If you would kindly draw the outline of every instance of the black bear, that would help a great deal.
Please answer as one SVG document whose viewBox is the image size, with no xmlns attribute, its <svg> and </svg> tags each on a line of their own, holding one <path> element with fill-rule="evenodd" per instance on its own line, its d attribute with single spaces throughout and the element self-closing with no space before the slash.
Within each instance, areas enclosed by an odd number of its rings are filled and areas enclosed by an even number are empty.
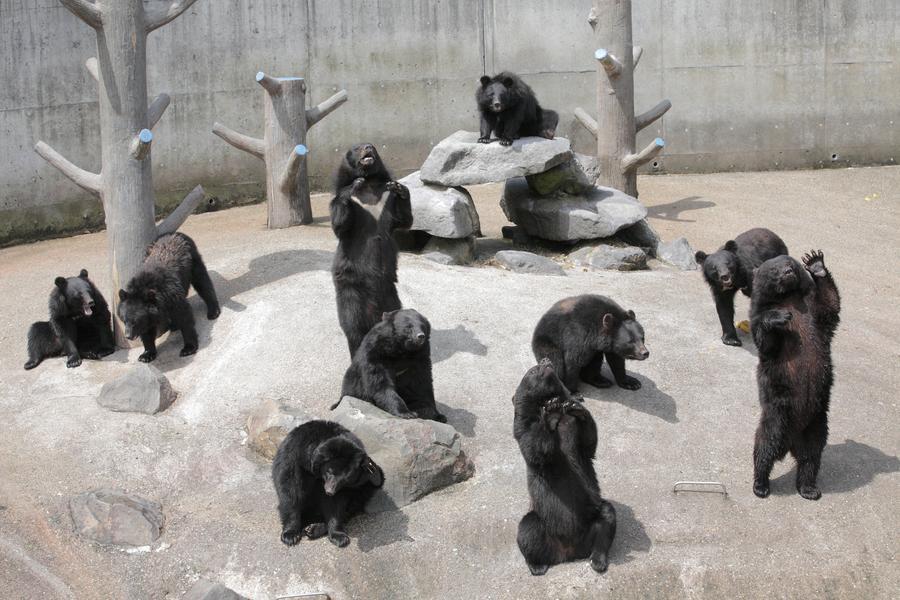
<svg viewBox="0 0 900 600">
<path fill-rule="evenodd" d="M 528 371 L 517 388 L 513 401 L 515 409 L 514 433 L 527 467 L 527 478 L 531 509 L 520 522 L 516 539 L 532 575 L 544 575 L 550 566 L 574 559 L 590 558 L 592 568 L 601 573 L 608 569 L 608 553 L 616 533 L 616 515 L 613 505 L 602 498 L 593 465 L 597 442 L 596 424 L 587 409 L 570 395 L 556 374 L 550 361 L 545 359 Z"/>
<path fill-rule="evenodd" d="M 336 195 L 330 204 L 332 228 L 339 241 L 332 268 L 340 326 L 346 335 L 350 352 L 352 358 L 366 333 L 379 321 L 383 312 L 401 309 L 401 304 L 396 290 L 398 249 L 392 235 L 395 229 L 407 229 L 413 225 L 409 191 L 407 187 L 393 180 L 373 145 L 367 143 L 353 146 L 345 155 L 336 175 Z"/>
<path fill-rule="evenodd" d="M 167 331 L 181 330 L 184 345 L 179 355 L 186 356 L 196 353 L 198 346 L 198 340 L 193 313 L 187 300 L 188 288 L 192 285 L 207 306 L 207 319 L 214 320 L 220 315 L 220 309 L 214 287 L 194 241 L 185 234 L 176 232 L 162 235 L 148 248 L 145 260 L 140 270 L 131 279 L 124 290 L 119 290 L 120 301 L 116 311 L 124 326 L 125 337 L 131 341 L 140 336 L 145 350 L 139 357 L 140 362 L 151 362 L 157 357 L 156 338 Z"/>
<path fill-rule="evenodd" d="M 825 266 L 822 251 L 804 255 L 802 264 L 786 255 L 767 260 L 757 269 L 751 301 L 751 331 L 759 352 L 757 373 L 758 391 L 762 412 L 755 438 L 753 492 L 762 499 L 769 494 L 769 477 L 775 461 L 783 459 L 789 451 L 797 462 L 796 489 L 805 499 L 816 500 L 822 496 L 816 482 L 822 454 L 828 435 L 827 416 L 833 379 L 831 356 L 831 341 L 839 322 L 840 298 L 835 282 Z"/>
<path fill-rule="evenodd" d="M 411 308 L 384 313 L 381 321 L 374 325 L 364 338 L 344 376 L 341 396 L 352 396 L 372 403 L 390 414 L 404 418 L 419 418 L 446 422 L 446 417 L 437 411 L 433 389 L 432 366 L 430 355 L 430 324 L 424 316 Z"/>
<path fill-rule="evenodd" d="M 99 359 L 115 352 L 115 346 L 111 326 L 111 315 L 104 297 L 89 279 L 87 270 L 82 269 L 77 277 L 57 277 L 49 298 L 49 310 L 50 320 L 35 322 L 29 328 L 27 338 L 28 359 L 24 366 L 26 370 L 33 369 L 47 357 L 67 355 L 67 368 L 79 367 L 83 358 Z"/>
<path fill-rule="evenodd" d="M 633 311 L 625 311 L 615 302 L 604 296 L 587 294 L 563 299 L 554 304 L 541 318 L 533 334 L 532 347 L 536 360 L 550 359 L 558 375 L 572 393 L 578 392 L 579 380 L 600 388 L 610 387 L 612 383 L 601 374 L 604 355 L 618 386 L 630 390 L 640 389 L 641 381 L 627 375 L 625 369 L 625 359 L 644 360 L 650 355 L 645 345 L 643 328 L 637 320 Z"/>
<path fill-rule="evenodd" d="M 755 228 L 745 232 L 730 240 L 715 253 L 708 255 L 702 251 L 696 252 L 695 257 L 702 269 L 703 275 L 711 290 L 722 329 L 722 342 L 727 345 L 741 346 L 742 342 L 738 339 L 734 323 L 734 298 L 739 288 L 746 297 L 752 296 L 753 280 L 753 270 L 769 259 L 788 254 L 788 249 L 779 236 L 766 228 Z"/>
<path fill-rule="evenodd" d="M 480 115 L 480 143 L 490 143 L 492 132 L 496 132 L 500 144 L 507 146 L 520 137 L 537 136 L 553 139 L 559 118 L 555 111 L 542 109 L 532 89 L 516 75 L 510 72 L 504 71 L 493 77 L 482 76 L 476 94 L 476 99 Z"/>
<path fill-rule="evenodd" d="M 360 439 L 338 423 L 321 420 L 313 420 L 300 425 L 288 434 L 279 447 L 273 463 L 272 476 L 278 499 L 278 510 L 282 526 L 281 541 L 289 546 L 299 543 L 304 534 L 311 540 L 325 536 L 338 547 L 346 547 L 351 540 L 343 528 L 349 519 L 363 511 L 364 506 L 384 482 L 383 471 L 367 454 Z"/>
</svg>

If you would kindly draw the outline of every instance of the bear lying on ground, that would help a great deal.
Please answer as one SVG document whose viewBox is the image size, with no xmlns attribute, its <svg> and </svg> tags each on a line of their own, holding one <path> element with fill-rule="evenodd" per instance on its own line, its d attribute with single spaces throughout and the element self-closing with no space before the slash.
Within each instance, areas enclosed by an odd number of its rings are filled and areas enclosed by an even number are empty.
<svg viewBox="0 0 900 600">
<path fill-rule="evenodd" d="M 390 414 L 404 418 L 419 418 L 446 422 L 446 417 L 437 411 L 434 398 L 431 360 L 430 355 L 430 324 L 424 316 L 412 309 L 405 309 L 385 313 L 381 321 L 374 326 L 364 338 L 344 376 L 341 396 L 352 396 L 372 403 Z"/>
<path fill-rule="evenodd" d="M 637 391 L 641 386 L 640 381 L 627 375 L 625 369 L 625 359 L 644 360 L 650 355 L 644 344 L 644 331 L 632 310 L 626 311 L 608 297 L 587 294 L 563 299 L 554 304 L 541 318 L 533 334 L 532 349 L 537 362 L 549 357 L 559 377 L 573 394 L 577 392 L 580 380 L 599 388 L 611 387 L 612 383 L 600 373 L 605 356 L 618 387 Z"/>
<path fill-rule="evenodd" d="M 542 109 L 532 89 L 516 75 L 510 72 L 504 71 L 493 77 L 482 76 L 476 94 L 476 99 L 480 115 L 480 143 L 490 143 L 492 132 L 496 132 L 501 145 L 511 145 L 514 140 L 521 137 L 538 136 L 553 140 L 559 117 L 555 111 Z"/>
<path fill-rule="evenodd" d="M 28 359 L 24 366 L 26 370 L 32 369 L 48 357 L 64 355 L 68 356 L 67 367 L 72 368 L 80 366 L 82 358 L 97 359 L 113 353 L 115 348 L 111 326 L 111 315 L 104 297 L 89 279 L 87 270 L 82 269 L 77 277 L 57 277 L 49 298 L 49 310 L 50 320 L 33 323 L 29 329 L 27 339 Z"/>
<path fill-rule="evenodd" d="M 336 195 L 330 204 L 332 228 L 339 241 L 332 268 L 340 327 L 345 333 L 352 358 L 364 336 L 379 320 L 383 312 L 401 309 L 401 304 L 396 290 L 398 251 L 392 232 L 396 229 L 409 229 L 413 221 L 408 188 L 393 179 L 372 144 L 358 144 L 347 151 L 336 175 Z"/>
<path fill-rule="evenodd" d="M 822 495 L 816 483 L 822 452 L 826 444 L 828 431 L 827 416 L 833 379 L 831 356 L 831 342 L 839 321 L 840 297 L 832 276 L 825 267 L 823 254 L 819 250 L 803 257 L 804 268 L 794 259 L 785 255 L 767 260 L 758 269 L 754 279 L 751 309 L 751 331 L 759 352 L 757 373 L 758 391 L 762 412 L 755 438 L 753 491 L 759 498 L 769 495 L 769 477 L 775 461 L 783 459 L 789 451 L 797 461 L 796 488 L 801 497 L 817 501 Z"/>
<path fill-rule="evenodd" d="M 781 238 L 771 231 L 763 228 L 755 228 L 745 232 L 730 240 L 715 253 L 708 255 L 702 251 L 696 252 L 695 257 L 703 271 L 703 275 L 711 290 L 722 329 L 722 342 L 727 345 L 741 346 L 742 342 L 738 339 L 734 323 L 734 297 L 738 289 L 746 296 L 751 297 L 753 286 L 753 270 L 769 259 L 788 254 L 788 250 Z"/>
<path fill-rule="evenodd" d="M 616 515 L 613 505 L 602 498 L 593 464 L 597 443 L 596 424 L 587 409 L 569 394 L 557 376 L 550 361 L 544 359 L 526 373 L 516 391 L 513 401 L 515 409 L 514 435 L 527 466 L 527 478 L 531 509 L 521 520 L 518 529 L 517 542 L 532 575 L 544 575 L 550 566 L 571 560 L 590 557 L 592 568 L 601 573 L 607 570 L 609 550 L 616 532 Z"/>
<path fill-rule="evenodd" d="M 273 463 L 272 476 L 278 499 L 278 510 L 282 525 L 281 541 L 288 546 L 296 545 L 304 535 L 311 540 L 325 536 L 338 547 L 346 547 L 351 540 L 343 528 L 349 519 L 363 511 L 364 506 L 384 482 L 383 470 L 367 455 L 360 439 L 337 423 L 320 420 L 315 420 L 300 425 L 287 435 L 279 447 Z"/>
<path fill-rule="evenodd" d="M 207 306 L 207 319 L 214 320 L 220 315 L 220 309 L 214 287 L 194 241 L 184 234 L 177 232 L 160 236 L 148 249 L 144 263 L 138 273 L 133 276 L 124 290 L 119 290 L 120 302 L 116 311 L 124 326 L 125 337 L 130 340 L 140 337 L 145 351 L 139 357 L 140 362 L 151 362 L 157 357 L 156 338 L 167 331 L 181 330 L 184 345 L 179 355 L 186 356 L 196 353 L 198 346 L 198 339 L 193 314 L 186 298 L 191 285 Z"/>
</svg>

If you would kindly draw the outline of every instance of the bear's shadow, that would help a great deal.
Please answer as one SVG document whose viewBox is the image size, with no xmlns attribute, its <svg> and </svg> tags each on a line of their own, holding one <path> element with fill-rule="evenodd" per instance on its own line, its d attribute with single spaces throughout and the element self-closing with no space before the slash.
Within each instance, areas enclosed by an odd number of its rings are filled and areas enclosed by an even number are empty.
<svg viewBox="0 0 900 600">
<path fill-rule="evenodd" d="M 639 380 L 643 386 L 638 390 L 630 390 L 619 388 L 614 382 L 612 387 L 606 388 L 597 388 L 582 382 L 580 392 L 587 398 L 602 402 L 616 402 L 626 407 L 661 419 L 669 423 L 678 423 L 676 402 L 669 394 L 662 392 L 652 380 L 643 375 L 629 371 L 628 374 Z M 609 373 L 605 373 L 609 379 L 613 376 Z"/>
<path fill-rule="evenodd" d="M 638 552 L 647 553 L 653 544 L 644 527 L 636 518 L 632 509 L 625 504 L 607 499 L 614 506 L 616 513 L 616 533 L 610 553 L 610 563 L 619 565 L 631 562 L 636 559 L 631 553 Z"/>
<path fill-rule="evenodd" d="M 371 514 L 367 513 L 355 517 L 348 525 L 348 534 L 357 540 L 357 546 L 361 552 L 367 553 L 377 548 L 391 545 L 398 542 L 413 542 L 414 540 L 408 533 L 409 517 L 395 506 L 390 510 Z"/>
<path fill-rule="evenodd" d="M 458 353 L 467 353 L 479 356 L 487 356 L 488 349 L 475 335 L 472 331 L 468 329 L 461 323 L 450 329 L 433 329 L 431 333 L 431 352 L 432 364 L 443 361 Z"/>
<path fill-rule="evenodd" d="M 843 443 L 828 445 L 823 452 L 821 466 L 818 478 L 818 484 L 823 494 L 852 492 L 871 483 L 877 475 L 893 473 L 900 471 L 900 458 L 888 455 L 876 448 L 847 438 Z M 789 495 L 796 494 L 796 463 L 793 468 L 770 482 L 770 489 L 773 495 Z M 793 460 L 789 454 L 785 460 Z"/>
<path fill-rule="evenodd" d="M 477 416 L 473 413 L 465 409 L 459 408 L 453 408 L 443 404 L 438 404 L 438 410 L 447 417 L 447 423 L 453 427 L 464 437 L 471 438 L 475 436 L 475 427 L 477 420 Z"/>
<path fill-rule="evenodd" d="M 319 250 L 284 250 L 253 258 L 250 262 L 246 272 L 232 279 L 228 280 L 216 271 L 209 271 L 221 308 L 239 312 L 245 310 L 246 306 L 235 300 L 235 297 L 251 290 L 303 272 L 330 269 L 333 253 Z M 181 367 L 192 361 L 195 355 L 184 357 L 179 356 L 179 352 L 184 343 L 180 332 L 170 332 L 169 336 L 157 347 L 159 357 L 152 363 L 163 372 Z M 206 305 L 193 290 L 189 300 L 195 320 L 200 352 L 210 344 L 213 330 L 219 319 L 211 321 L 206 318 Z"/>
</svg>

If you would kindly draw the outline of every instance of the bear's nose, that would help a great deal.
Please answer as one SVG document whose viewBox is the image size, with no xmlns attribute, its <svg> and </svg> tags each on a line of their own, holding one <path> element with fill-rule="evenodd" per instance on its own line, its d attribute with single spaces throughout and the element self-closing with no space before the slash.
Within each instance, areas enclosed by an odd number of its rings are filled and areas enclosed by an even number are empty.
<svg viewBox="0 0 900 600">
<path fill-rule="evenodd" d="M 494 107 L 492 108 L 500 108 L 501 106 L 500 102 L 494 102 L 492 106 Z"/>
<path fill-rule="evenodd" d="M 426 337 L 424 333 L 421 332 L 416 335 L 416 340 L 419 341 L 423 341 L 425 338 Z"/>
</svg>

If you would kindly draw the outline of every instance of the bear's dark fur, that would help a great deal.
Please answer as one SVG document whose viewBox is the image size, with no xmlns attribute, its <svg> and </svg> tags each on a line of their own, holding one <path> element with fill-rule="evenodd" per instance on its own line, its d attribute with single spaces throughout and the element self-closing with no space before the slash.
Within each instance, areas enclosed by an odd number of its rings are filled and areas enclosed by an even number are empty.
<svg viewBox="0 0 900 600">
<path fill-rule="evenodd" d="M 531 136 L 540 136 L 550 139 L 554 138 L 559 118 L 555 111 L 542 109 L 532 89 L 516 75 L 510 72 L 504 71 L 493 77 L 482 76 L 476 94 L 476 99 L 480 115 L 480 143 L 490 143 L 492 132 L 496 132 L 500 145 L 511 145 L 516 138 Z"/>
<path fill-rule="evenodd" d="M 759 352 L 757 374 L 758 390 L 762 413 L 755 439 L 753 492 L 761 498 L 769 495 L 769 478 L 774 462 L 783 459 L 789 451 L 797 461 L 796 488 L 805 499 L 816 500 L 822 496 L 816 483 L 822 452 L 826 444 L 828 431 L 827 416 L 833 379 L 831 356 L 831 341 L 839 322 L 840 296 L 831 275 L 825 267 L 823 254 L 819 251 L 803 256 L 803 265 L 786 255 L 767 260 L 757 269 L 751 301 L 751 331 Z"/>
<path fill-rule="evenodd" d="M 339 322 L 346 336 L 352 358 L 366 333 L 379 321 L 383 312 L 401 309 L 401 303 L 396 291 L 398 251 L 392 232 L 396 229 L 407 229 L 412 226 L 412 214 L 408 187 L 394 181 L 372 144 L 358 144 L 347 151 L 336 176 L 336 195 L 330 205 L 332 228 L 339 241 L 332 268 L 333 281 L 335 285 Z"/>
<path fill-rule="evenodd" d="M 278 510 L 282 525 L 281 541 L 288 546 L 296 545 L 305 534 L 311 540 L 325 536 L 338 547 L 346 547 L 351 540 L 343 528 L 349 519 L 362 512 L 365 504 L 384 483 L 383 471 L 367 454 L 360 439 L 338 423 L 321 420 L 315 420 L 300 425 L 287 435 L 279 447 L 273 463 L 272 476 L 278 499 Z"/>
<path fill-rule="evenodd" d="M 772 231 L 762 228 L 755 228 L 745 232 L 730 240 L 715 253 L 708 255 L 702 251 L 696 252 L 695 257 L 702 269 L 703 275 L 711 290 L 722 329 L 722 342 L 727 345 L 741 346 L 742 342 L 738 339 L 734 323 L 734 298 L 738 289 L 747 297 L 752 295 L 753 281 L 753 271 L 766 260 L 789 253 L 785 243 Z"/>
<path fill-rule="evenodd" d="M 344 376 L 341 396 L 352 396 L 372 403 L 388 413 L 404 418 L 419 418 L 446 422 L 446 417 L 438 412 L 435 404 L 430 353 L 430 324 L 424 316 L 411 308 L 385 313 L 381 321 L 374 325 L 364 338 Z"/>
<path fill-rule="evenodd" d="M 552 565 L 575 559 L 591 558 L 591 567 L 601 573 L 607 570 L 609 550 L 616 532 L 616 514 L 613 506 L 601 496 L 593 464 L 597 443 L 597 430 L 593 418 L 583 405 L 571 397 L 556 374 L 550 361 L 544 358 L 539 364 L 528 371 L 517 388 L 513 401 L 515 409 L 514 435 L 527 466 L 527 477 L 531 509 L 519 523 L 517 539 L 519 547 L 532 574 L 541 576 Z"/>
<path fill-rule="evenodd" d="M 196 353 L 198 346 L 198 340 L 193 313 L 186 298 L 191 285 L 207 306 L 207 319 L 212 320 L 219 316 L 220 309 L 214 287 L 197 248 L 192 239 L 180 232 L 161 235 L 148 249 L 144 263 L 138 273 L 133 276 L 124 290 L 119 291 L 120 302 L 116 311 L 124 326 L 125 337 L 130 340 L 140 337 L 145 351 L 139 357 L 140 362 L 151 362 L 157 357 L 156 338 L 167 331 L 181 330 L 184 345 L 179 355 L 186 356 Z"/>
<path fill-rule="evenodd" d="M 587 294 L 563 299 L 554 304 L 541 318 L 534 332 L 531 346 L 536 360 L 550 359 L 558 375 L 572 393 L 578 392 L 579 380 L 600 388 L 610 387 L 612 383 L 600 373 L 605 355 L 617 385 L 625 389 L 636 390 L 641 387 L 640 381 L 627 375 L 625 369 L 625 359 L 644 360 L 650 355 L 644 344 L 644 331 L 632 310 L 626 311 L 608 297 Z"/>
<path fill-rule="evenodd" d="M 114 352 L 115 348 L 111 326 L 111 315 L 104 297 L 89 279 L 87 270 L 82 269 L 77 277 L 57 277 L 49 298 L 49 321 L 34 322 L 29 328 L 27 338 L 28 360 L 23 367 L 27 370 L 32 369 L 48 357 L 66 355 L 68 368 L 78 367 L 84 358 L 97 360 Z"/>
</svg>

